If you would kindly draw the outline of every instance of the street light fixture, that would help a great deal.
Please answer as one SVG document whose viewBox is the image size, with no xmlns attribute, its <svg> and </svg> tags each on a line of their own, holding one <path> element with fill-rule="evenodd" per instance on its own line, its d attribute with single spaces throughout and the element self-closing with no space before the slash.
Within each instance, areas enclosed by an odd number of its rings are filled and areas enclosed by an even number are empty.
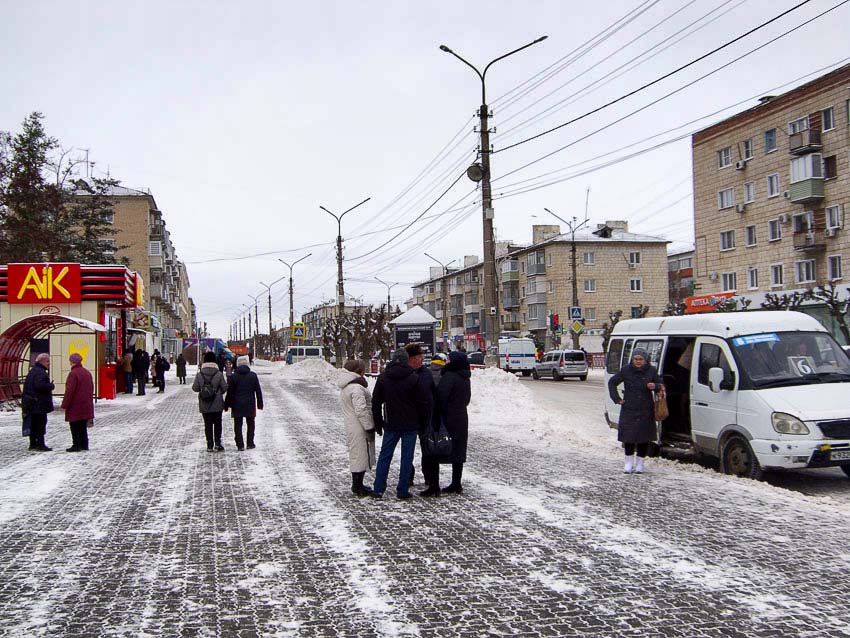
<svg viewBox="0 0 850 638">
<path fill-rule="evenodd" d="M 292 330 L 294 320 L 293 299 L 293 269 L 296 264 L 312 255 L 312 253 L 308 253 L 308 254 L 300 258 L 291 264 L 279 258 L 279 261 L 289 268 L 289 329 Z"/>
<path fill-rule="evenodd" d="M 570 230 L 571 260 L 572 294 L 572 307 L 579 307 L 577 280 L 577 261 L 575 235 L 577 231 L 587 225 L 589 220 L 586 217 L 581 223 L 577 223 L 577 219 L 574 215 L 570 221 L 566 220 L 544 206 L 544 210 L 552 215 L 566 225 Z M 579 334 L 571 330 L 573 349 L 579 349 Z"/>
<path fill-rule="evenodd" d="M 444 350 L 448 352 L 448 336 L 449 330 L 448 307 L 447 288 L 446 284 L 448 275 L 448 266 L 458 260 L 455 259 L 445 264 L 426 252 L 423 254 L 437 263 L 442 267 L 441 290 L 441 314 L 443 323 L 442 327 Z"/>
<path fill-rule="evenodd" d="M 486 101 L 486 88 L 485 83 L 486 73 L 493 64 L 540 42 L 549 37 L 544 35 L 525 45 L 493 59 L 484 68 L 483 72 L 445 45 L 439 45 L 440 50 L 452 55 L 475 71 L 481 81 L 481 104 L 479 111 L 481 140 L 480 145 L 481 162 L 472 166 L 467 172 L 471 180 L 481 182 L 483 224 L 484 294 L 484 305 L 486 310 L 481 319 L 482 330 L 488 345 L 494 345 L 497 349 L 500 330 L 500 322 L 496 284 L 495 259 L 495 244 L 493 226 L 493 214 L 490 175 L 490 149 L 488 120 L 489 110 Z M 490 312 L 490 322 L 485 321 L 486 312 Z"/>
<path fill-rule="evenodd" d="M 391 284 L 385 282 L 376 276 L 373 278 L 387 287 L 387 315 L 389 318 L 390 312 L 390 292 L 391 288 L 398 284 L 400 282 L 395 282 Z"/>
</svg>

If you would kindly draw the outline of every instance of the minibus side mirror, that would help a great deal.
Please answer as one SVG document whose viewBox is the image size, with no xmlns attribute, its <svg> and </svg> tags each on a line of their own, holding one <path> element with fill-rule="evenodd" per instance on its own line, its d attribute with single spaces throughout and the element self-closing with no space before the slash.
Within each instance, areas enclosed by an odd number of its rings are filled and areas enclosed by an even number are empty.
<svg viewBox="0 0 850 638">
<path fill-rule="evenodd" d="M 708 374 L 709 387 L 712 392 L 717 393 L 721 391 L 724 379 L 724 374 L 722 369 L 718 367 L 713 367 L 709 369 Z"/>
</svg>

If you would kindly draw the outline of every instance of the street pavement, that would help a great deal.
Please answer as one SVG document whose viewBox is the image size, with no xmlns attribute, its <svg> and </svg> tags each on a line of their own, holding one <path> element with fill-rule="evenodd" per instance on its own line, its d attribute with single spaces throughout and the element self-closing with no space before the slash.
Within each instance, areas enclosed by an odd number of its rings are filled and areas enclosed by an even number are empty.
<svg viewBox="0 0 850 638">
<path fill-rule="evenodd" d="M 256 451 L 236 452 L 229 435 L 224 453 L 207 453 L 195 396 L 187 386 L 171 385 L 165 395 L 129 396 L 99 405 L 89 453 L 60 453 L 70 439 L 60 415 L 52 415 L 48 436 L 54 453 L 27 453 L 16 422 L 0 421 L 0 636 L 464 636 L 849 636 L 846 577 L 850 564 L 848 510 L 836 503 L 670 463 L 655 464 L 645 476 L 622 475 L 619 457 L 563 442 L 543 445 L 527 433 L 520 413 L 511 436 L 481 420 L 472 423 L 464 495 L 395 500 L 397 457 L 383 501 L 351 496 L 337 388 L 320 381 L 290 378 L 269 368 L 260 368 L 267 408 L 259 417 Z"/>
</svg>

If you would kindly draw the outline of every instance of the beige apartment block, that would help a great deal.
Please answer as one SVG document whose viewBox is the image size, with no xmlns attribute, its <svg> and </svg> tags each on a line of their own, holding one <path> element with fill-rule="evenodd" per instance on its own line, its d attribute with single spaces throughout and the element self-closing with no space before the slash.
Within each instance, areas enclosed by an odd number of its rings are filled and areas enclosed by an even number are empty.
<svg viewBox="0 0 850 638">
<path fill-rule="evenodd" d="M 325 326 L 328 320 L 339 316 L 339 305 L 332 302 L 328 302 L 313 307 L 302 315 L 301 320 L 305 325 L 305 338 L 303 342 L 313 344 L 320 344 Z M 353 299 L 349 299 L 343 309 L 345 314 L 350 314 L 355 312 L 356 306 L 353 302 Z"/>
<path fill-rule="evenodd" d="M 727 292 L 751 298 L 757 308 L 765 294 L 805 289 L 830 281 L 843 282 L 850 241 L 843 217 L 850 198 L 850 168 L 847 161 L 850 148 L 850 64 L 783 94 L 761 98 L 760 104 L 697 133 L 692 137 L 694 200 L 695 246 L 694 272 L 696 295 Z"/>
</svg>

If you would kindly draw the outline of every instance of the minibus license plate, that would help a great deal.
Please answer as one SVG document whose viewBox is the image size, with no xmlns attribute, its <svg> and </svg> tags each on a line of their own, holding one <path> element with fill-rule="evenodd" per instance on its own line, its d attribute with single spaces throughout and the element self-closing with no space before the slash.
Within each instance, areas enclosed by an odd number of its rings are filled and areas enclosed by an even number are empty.
<svg viewBox="0 0 850 638">
<path fill-rule="evenodd" d="M 850 460 L 850 450 L 832 450 L 830 459 L 834 461 L 845 460 Z"/>
</svg>

